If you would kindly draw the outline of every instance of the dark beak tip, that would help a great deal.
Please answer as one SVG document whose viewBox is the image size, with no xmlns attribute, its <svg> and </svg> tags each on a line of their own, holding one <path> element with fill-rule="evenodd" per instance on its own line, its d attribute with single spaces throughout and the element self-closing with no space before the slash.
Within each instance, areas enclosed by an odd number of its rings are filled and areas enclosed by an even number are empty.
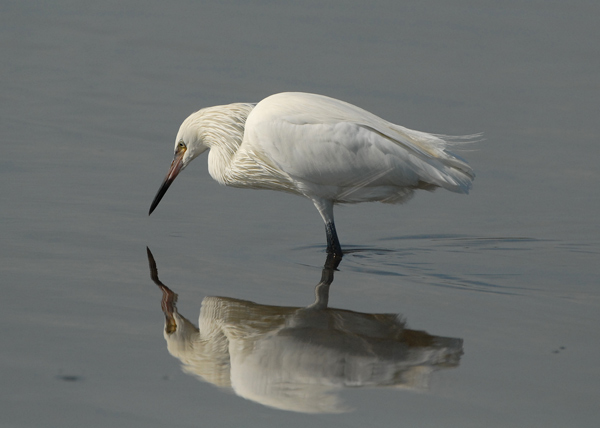
<svg viewBox="0 0 600 428">
<path fill-rule="evenodd" d="M 148 212 L 148 216 L 150 216 L 155 210 L 158 205 L 158 202 L 160 201 L 154 201 L 151 206 Z"/>
<path fill-rule="evenodd" d="M 150 216 L 159 204 L 168 189 L 173 181 L 173 179 L 171 178 L 167 178 L 163 183 L 159 189 L 150 207 L 148 215 Z"/>
<path fill-rule="evenodd" d="M 149 210 L 148 216 L 150 216 L 160 202 L 170 186 L 184 166 L 182 161 L 183 155 L 185 151 L 180 151 L 176 156 L 172 163 L 170 168 L 153 201 Z"/>
</svg>

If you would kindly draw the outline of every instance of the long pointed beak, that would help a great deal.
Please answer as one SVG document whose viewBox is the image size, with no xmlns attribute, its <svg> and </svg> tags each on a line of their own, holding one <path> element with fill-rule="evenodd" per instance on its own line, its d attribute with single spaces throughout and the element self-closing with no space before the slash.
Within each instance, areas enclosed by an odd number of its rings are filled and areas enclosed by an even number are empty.
<svg viewBox="0 0 600 428">
<path fill-rule="evenodd" d="M 153 212 L 163 197 L 174 180 L 182 169 L 183 165 L 183 157 L 186 150 L 178 150 L 172 162 L 169 170 L 153 201 L 149 211 L 149 216 Z"/>
</svg>

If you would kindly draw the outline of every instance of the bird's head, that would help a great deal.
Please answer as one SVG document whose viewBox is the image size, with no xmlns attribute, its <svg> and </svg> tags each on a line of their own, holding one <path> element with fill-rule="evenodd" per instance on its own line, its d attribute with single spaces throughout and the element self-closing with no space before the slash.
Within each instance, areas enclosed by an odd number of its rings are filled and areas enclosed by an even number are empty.
<svg viewBox="0 0 600 428">
<path fill-rule="evenodd" d="M 177 135 L 174 148 L 174 157 L 168 172 L 155 197 L 152 203 L 149 211 L 149 215 L 153 212 L 172 183 L 180 172 L 194 159 L 208 149 L 208 146 L 204 144 L 201 131 L 201 111 L 193 114 L 186 119 L 182 124 Z"/>
<path fill-rule="evenodd" d="M 153 212 L 171 184 L 177 176 L 191 161 L 210 148 L 219 148 L 224 153 L 233 154 L 241 144 L 244 133 L 244 126 L 246 119 L 255 104 L 241 103 L 235 103 L 227 105 L 204 108 L 190 115 L 182 124 L 175 140 L 174 157 L 168 172 L 152 203 L 149 214 Z M 209 170 L 212 174 L 209 164 Z"/>
</svg>

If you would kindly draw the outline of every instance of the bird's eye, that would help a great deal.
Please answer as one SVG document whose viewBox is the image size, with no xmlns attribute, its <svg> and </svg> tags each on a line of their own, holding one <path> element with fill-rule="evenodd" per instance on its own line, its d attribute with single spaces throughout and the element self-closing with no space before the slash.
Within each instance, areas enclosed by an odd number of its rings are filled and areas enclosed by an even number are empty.
<svg viewBox="0 0 600 428">
<path fill-rule="evenodd" d="M 180 141 L 177 146 L 177 151 L 184 150 L 186 149 L 186 146 L 184 142 L 182 141 Z"/>
</svg>

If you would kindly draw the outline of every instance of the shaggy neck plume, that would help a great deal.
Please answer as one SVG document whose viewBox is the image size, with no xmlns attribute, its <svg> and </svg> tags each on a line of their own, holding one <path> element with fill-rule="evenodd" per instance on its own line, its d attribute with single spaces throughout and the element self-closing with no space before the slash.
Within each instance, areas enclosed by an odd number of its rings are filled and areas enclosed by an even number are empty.
<svg viewBox="0 0 600 428">
<path fill-rule="evenodd" d="M 199 132 L 201 140 L 210 150 L 208 160 L 208 166 L 210 175 L 220 183 L 225 184 L 224 177 L 229 167 L 243 140 L 246 119 L 254 106 L 253 104 L 237 103 L 227 105 L 212 107 L 204 109 L 199 112 L 199 119 L 196 124 L 199 128 Z"/>
</svg>

